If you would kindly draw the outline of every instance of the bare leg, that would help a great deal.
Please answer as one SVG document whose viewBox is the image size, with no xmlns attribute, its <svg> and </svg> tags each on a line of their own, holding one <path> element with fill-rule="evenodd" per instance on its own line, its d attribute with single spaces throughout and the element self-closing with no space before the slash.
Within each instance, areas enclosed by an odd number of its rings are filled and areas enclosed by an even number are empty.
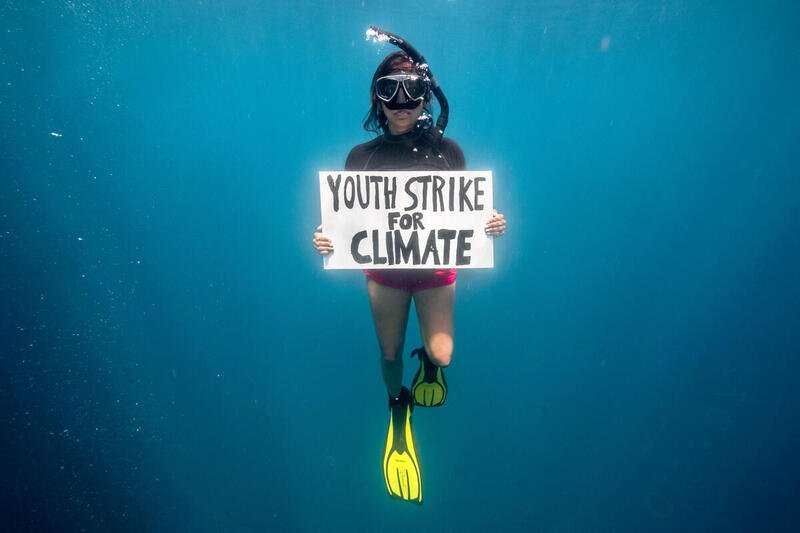
<svg viewBox="0 0 800 533">
<path fill-rule="evenodd" d="M 403 368 L 402 355 L 410 305 L 411 296 L 409 292 L 382 285 L 371 279 L 367 279 L 367 287 L 371 309 L 382 357 L 381 362 L 383 378 L 390 396 L 396 397 L 400 394 L 402 385 L 402 372 Z"/>
<path fill-rule="evenodd" d="M 454 319 L 454 306 L 455 284 L 425 290 L 414 293 L 414 301 L 425 348 L 430 360 L 438 366 L 445 367 L 450 364 L 453 351 Z"/>
</svg>

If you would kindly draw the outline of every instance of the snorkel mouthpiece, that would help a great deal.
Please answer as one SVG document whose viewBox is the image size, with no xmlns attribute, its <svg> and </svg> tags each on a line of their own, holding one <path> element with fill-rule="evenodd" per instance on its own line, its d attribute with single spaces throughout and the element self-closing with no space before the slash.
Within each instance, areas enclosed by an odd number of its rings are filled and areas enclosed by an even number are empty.
<svg viewBox="0 0 800 533">
<path fill-rule="evenodd" d="M 417 108 L 421 102 L 412 100 L 407 100 L 401 103 L 396 99 L 396 98 L 388 102 L 383 102 L 386 107 L 391 110 L 397 110 L 401 109 L 410 110 Z"/>
<path fill-rule="evenodd" d="M 431 85 L 431 89 L 439 103 L 440 111 L 434 130 L 431 134 L 435 143 L 440 142 L 449 119 L 449 104 L 444 94 L 434 76 L 425 58 L 409 43 L 397 35 L 373 25 L 367 29 L 365 34 L 366 40 L 371 40 L 374 42 L 388 42 L 396 46 L 408 54 L 408 55 L 424 73 L 428 78 Z"/>
</svg>

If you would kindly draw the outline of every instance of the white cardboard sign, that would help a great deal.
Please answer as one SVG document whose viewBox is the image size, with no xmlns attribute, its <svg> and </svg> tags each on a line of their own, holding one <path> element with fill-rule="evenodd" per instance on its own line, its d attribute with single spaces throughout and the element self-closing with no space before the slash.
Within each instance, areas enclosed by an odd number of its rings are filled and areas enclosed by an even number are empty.
<svg viewBox="0 0 800 533">
<path fill-rule="evenodd" d="M 323 233 L 333 241 L 334 252 L 324 256 L 324 269 L 478 268 L 493 268 L 493 240 L 484 233 L 484 225 L 491 218 L 493 210 L 492 171 L 337 171 L 319 171 L 319 180 Z"/>
</svg>

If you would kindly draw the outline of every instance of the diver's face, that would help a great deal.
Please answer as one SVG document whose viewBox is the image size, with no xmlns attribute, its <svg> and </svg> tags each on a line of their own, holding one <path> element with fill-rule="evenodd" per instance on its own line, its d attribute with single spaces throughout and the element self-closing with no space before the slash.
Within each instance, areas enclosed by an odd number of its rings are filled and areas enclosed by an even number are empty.
<svg viewBox="0 0 800 533">
<path fill-rule="evenodd" d="M 387 120 L 387 127 L 390 133 L 394 135 L 398 135 L 409 131 L 414 128 L 423 111 L 424 100 L 420 100 L 418 105 L 414 108 L 410 109 L 391 109 L 382 101 L 380 102 L 381 108 Z M 398 87 L 394 102 L 401 104 L 408 102 L 409 100 L 402 86 Z"/>
<path fill-rule="evenodd" d="M 398 135 L 409 131 L 414 128 L 422 113 L 423 107 L 423 102 L 420 102 L 416 108 L 412 109 L 400 109 L 392 110 L 387 107 L 385 103 L 381 102 L 381 107 L 387 119 L 387 126 L 391 134 Z"/>
</svg>

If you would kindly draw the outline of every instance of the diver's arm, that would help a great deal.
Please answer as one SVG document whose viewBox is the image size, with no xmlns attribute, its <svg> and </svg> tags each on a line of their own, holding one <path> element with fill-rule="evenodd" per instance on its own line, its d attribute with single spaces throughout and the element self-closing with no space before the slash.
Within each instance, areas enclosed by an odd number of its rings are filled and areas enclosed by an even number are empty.
<svg viewBox="0 0 800 533">
<path fill-rule="evenodd" d="M 485 233 L 489 236 L 501 236 L 504 234 L 506 227 L 506 222 L 504 216 L 499 212 L 495 208 L 492 218 L 485 224 Z"/>
<path fill-rule="evenodd" d="M 333 244 L 331 240 L 322 233 L 322 225 L 320 224 L 313 235 L 312 243 L 319 254 L 326 255 L 334 251 Z"/>
</svg>

